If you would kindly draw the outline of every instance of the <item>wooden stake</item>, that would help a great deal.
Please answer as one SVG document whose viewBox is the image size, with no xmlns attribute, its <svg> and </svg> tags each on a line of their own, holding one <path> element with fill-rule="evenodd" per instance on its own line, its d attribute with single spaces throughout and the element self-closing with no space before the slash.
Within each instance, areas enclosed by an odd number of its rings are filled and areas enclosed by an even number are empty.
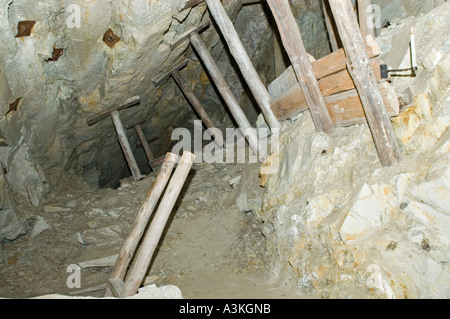
<svg viewBox="0 0 450 319">
<path fill-rule="evenodd" d="M 208 129 L 216 129 L 211 119 L 206 112 L 200 102 L 191 88 L 185 80 L 181 76 L 178 70 L 171 73 L 175 81 L 182 91 L 204 124 Z M 218 146 L 222 148 L 224 144 L 223 138 L 222 138 L 221 134 L 213 134 L 214 138 L 214 141 Z"/>
<path fill-rule="evenodd" d="M 123 126 L 119 116 L 119 112 L 120 111 L 116 110 L 110 113 L 118 135 L 119 142 L 122 148 L 125 157 L 133 176 L 135 180 L 139 180 L 143 178 L 141 174 L 137 163 L 134 156 Z"/>
<path fill-rule="evenodd" d="M 322 8 L 325 19 L 326 26 L 329 39 L 331 46 L 331 48 L 333 52 L 337 51 L 339 48 L 338 42 L 335 31 L 334 24 L 332 18 L 331 13 L 327 4 L 326 0 L 321 0 Z"/>
<path fill-rule="evenodd" d="M 374 74 L 371 68 L 369 56 L 365 48 L 363 37 L 359 31 L 357 19 L 350 0 L 329 0 L 330 4 L 347 57 L 347 67 L 353 79 L 361 100 L 369 126 L 371 130 L 379 157 L 383 166 L 388 166 L 395 165 L 400 159 L 400 151 L 390 119 L 387 113 L 385 105 Z"/>
<path fill-rule="evenodd" d="M 170 181 L 166 191 L 162 199 L 150 225 L 141 243 L 140 252 L 137 256 L 126 278 L 124 287 L 121 293 L 121 297 L 127 297 L 135 294 L 142 282 L 147 272 L 154 253 L 164 229 L 170 215 L 187 177 L 195 159 L 195 155 L 189 152 L 185 152 L 182 157 Z"/>
<path fill-rule="evenodd" d="M 123 280 L 130 262 L 134 255 L 139 242 L 140 241 L 158 201 L 169 180 L 174 167 L 180 156 L 171 153 L 167 153 L 164 162 L 156 179 L 137 215 L 132 232 L 131 233 L 123 245 L 115 265 L 111 279 L 119 279 Z M 107 288 L 104 296 L 107 297 L 112 296 L 111 289 Z"/>
<path fill-rule="evenodd" d="M 88 125 L 92 125 L 99 121 L 111 116 L 118 136 L 119 141 L 128 165 L 130 169 L 135 180 L 139 180 L 143 178 L 143 174 L 142 176 L 134 156 L 129 142 L 119 115 L 119 110 L 132 107 L 140 103 L 140 96 L 135 96 L 125 101 L 123 104 L 111 107 L 96 114 L 88 118 L 87 121 Z"/>
<path fill-rule="evenodd" d="M 180 89 L 194 110 L 202 121 L 206 128 L 211 130 L 216 129 L 211 119 L 203 107 L 190 86 L 186 80 L 181 77 L 180 70 L 188 64 L 188 60 L 183 56 L 180 61 L 173 66 L 167 73 L 152 79 L 152 81 L 156 87 L 169 77 L 172 76 Z M 223 139 L 221 134 L 213 134 L 215 143 L 221 148 L 222 148 L 224 144 Z"/>
<path fill-rule="evenodd" d="M 239 104 L 219 69 L 214 59 L 199 35 L 198 30 L 204 29 L 205 24 L 184 33 L 180 38 L 174 41 L 171 46 L 172 48 L 179 44 L 187 37 L 199 56 L 209 73 L 218 90 L 233 116 L 240 129 L 245 132 L 245 136 L 251 150 L 256 154 L 258 154 L 258 140 L 255 129 L 253 129 L 245 114 L 242 110 Z"/>
<path fill-rule="evenodd" d="M 266 88 L 262 82 L 243 45 L 235 29 L 233 24 L 219 0 L 205 0 L 210 12 L 220 29 L 223 36 L 227 43 L 231 53 L 239 68 L 256 101 L 260 107 L 267 123 L 271 129 L 277 129 L 281 128 L 281 124 L 277 120 L 270 107 L 270 96 Z"/>
<path fill-rule="evenodd" d="M 147 139 L 144 133 L 140 124 L 138 124 L 134 126 L 145 152 L 146 156 L 148 160 L 152 170 L 153 170 L 152 164 L 151 164 L 154 160 L 154 158 Z"/>
<path fill-rule="evenodd" d="M 299 28 L 290 8 L 288 0 L 267 0 L 279 29 L 282 40 L 303 91 L 316 126 L 317 130 L 330 133 L 335 129 L 330 115 L 328 112 L 324 98 L 321 92 L 312 66 L 304 46 Z"/>
</svg>

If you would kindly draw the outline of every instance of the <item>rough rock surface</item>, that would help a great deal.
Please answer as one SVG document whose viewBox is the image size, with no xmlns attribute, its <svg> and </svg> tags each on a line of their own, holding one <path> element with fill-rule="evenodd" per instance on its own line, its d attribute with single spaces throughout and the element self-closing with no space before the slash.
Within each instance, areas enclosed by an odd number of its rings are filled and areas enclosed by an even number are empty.
<svg viewBox="0 0 450 319">
<path fill-rule="evenodd" d="M 277 257 L 273 271 L 290 279 L 303 291 L 310 291 L 322 297 L 350 298 L 355 297 L 412 298 L 446 298 L 450 297 L 449 244 L 449 194 L 449 132 L 450 92 L 449 37 L 450 5 L 446 3 L 428 14 L 415 19 L 418 41 L 419 72 L 417 78 L 399 78 L 392 81 L 399 94 L 408 88 L 413 98 L 402 114 L 393 120 L 395 130 L 403 151 L 403 159 L 399 165 L 384 169 L 379 162 L 368 125 L 339 128 L 331 135 L 316 133 L 308 111 L 293 124 L 287 124 L 281 140 L 279 173 L 270 176 L 259 215 L 264 224 L 270 249 Z M 404 51 L 406 61 L 409 53 Z"/>
</svg>

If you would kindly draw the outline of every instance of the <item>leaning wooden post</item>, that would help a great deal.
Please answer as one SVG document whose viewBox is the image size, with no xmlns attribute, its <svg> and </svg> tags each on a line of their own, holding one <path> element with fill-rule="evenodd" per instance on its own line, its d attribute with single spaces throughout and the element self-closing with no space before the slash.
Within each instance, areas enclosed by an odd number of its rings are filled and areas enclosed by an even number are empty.
<svg viewBox="0 0 450 319">
<path fill-rule="evenodd" d="M 129 142 L 127 138 L 125 130 L 119 116 L 119 111 L 115 110 L 111 114 L 112 119 L 114 123 L 118 136 L 119 142 L 123 150 L 126 159 L 128 163 L 133 176 L 135 180 L 139 180 L 143 178 L 141 174 L 137 163 L 134 156 Z"/>
<path fill-rule="evenodd" d="M 152 171 L 154 170 L 152 163 L 154 160 L 154 159 L 150 146 L 146 137 L 141 126 L 141 124 L 135 124 L 134 127 L 140 140 L 145 153 Z"/>
<path fill-rule="evenodd" d="M 270 103 L 271 99 L 266 87 L 264 85 L 249 57 L 235 29 L 233 24 L 219 0 L 205 0 L 209 10 L 215 21 L 219 27 L 223 36 L 227 43 L 231 53 L 239 68 L 257 103 L 260 107 L 266 121 L 271 129 L 280 129 L 281 125 L 271 110 Z"/>
<path fill-rule="evenodd" d="M 149 192 L 137 215 L 132 232 L 131 233 L 123 245 L 116 262 L 111 278 L 123 280 L 130 262 L 134 255 L 139 242 L 146 228 L 157 203 L 169 180 L 174 167 L 180 156 L 170 153 L 166 153 L 165 160 L 151 190 Z M 105 297 L 114 296 L 108 287 L 105 292 Z"/>
<path fill-rule="evenodd" d="M 258 139 L 256 133 L 256 129 L 252 128 L 251 125 L 227 83 L 220 71 L 220 70 L 211 54 L 197 32 L 209 26 L 209 22 L 187 31 L 171 44 L 171 47 L 174 48 L 187 38 L 191 41 L 190 42 L 200 57 L 201 60 L 204 64 L 223 99 L 224 100 L 237 123 L 240 129 L 245 132 L 245 136 L 250 147 L 254 154 L 259 156 L 258 151 Z"/>
<path fill-rule="evenodd" d="M 321 0 L 323 13 L 324 14 L 327 31 L 332 51 L 334 52 L 338 50 L 339 46 L 335 31 L 334 26 L 329 8 L 327 2 L 327 0 Z"/>
<path fill-rule="evenodd" d="M 133 176 L 135 180 L 139 180 L 143 178 L 143 176 L 140 172 L 139 168 L 134 156 L 129 142 L 119 115 L 119 110 L 131 107 L 136 105 L 140 103 L 140 99 L 138 96 L 131 98 L 121 105 L 112 107 L 97 114 L 91 117 L 87 121 L 89 126 L 111 115 L 118 137 L 118 139 L 129 167 Z"/>
<path fill-rule="evenodd" d="M 212 134 L 214 138 L 214 142 L 222 149 L 224 142 L 221 134 L 214 134 L 215 127 L 211 119 L 196 96 L 194 92 L 186 80 L 181 77 L 179 70 L 187 65 L 188 61 L 187 59 L 183 57 L 180 62 L 176 64 L 172 69 L 165 74 L 152 80 L 155 86 L 161 84 L 167 77 L 172 76 L 175 81 L 182 92 L 192 107 L 198 115 L 202 122 L 206 127 L 208 129 L 212 130 Z"/>
<path fill-rule="evenodd" d="M 329 0 L 330 4 L 344 48 L 347 58 L 347 67 L 352 77 L 361 100 L 369 126 L 371 130 L 379 157 L 383 166 L 388 166 L 395 165 L 400 159 L 401 155 L 392 124 L 389 117 L 379 88 L 367 53 L 362 35 L 359 31 L 357 19 L 350 0 Z"/>
<path fill-rule="evenodd" d="M 359 21 L 360 29 L 364 39 L 370 34 L 372 37 L 376 37 L 375 36 L 374 28 L 369 26 L 368 8 L 370 8 L 372 4 L 370 0 L 358 0 L 358 7 Z"/>
<path fill-rule="evenodd" d="M 267 0 L 279 29 L 283 44 L 289 57 L 296 75 L 304 94 L 313 119 L 315 123 L 317 130 L 327 133 L 331 133 L 335 128 L 327 108 L 312 66 L 302 40 L 301 34 L 297 23 L 293 15 L 288 0 Z"/>
<path fill-rule="evenodd" d="M 177 199 L 179 195 L 195 159 L 195 155 L 189 152 L 184 152 L 176 169 L 167 187 L 167 189 L 162 199 L 150 225 L 142 241 L 139 252 L 126 278 L 124 286 L 119 297 L 127 297 L 136 294 L 136 293 L 144 278 L 164 229 Z"/>
</svg>

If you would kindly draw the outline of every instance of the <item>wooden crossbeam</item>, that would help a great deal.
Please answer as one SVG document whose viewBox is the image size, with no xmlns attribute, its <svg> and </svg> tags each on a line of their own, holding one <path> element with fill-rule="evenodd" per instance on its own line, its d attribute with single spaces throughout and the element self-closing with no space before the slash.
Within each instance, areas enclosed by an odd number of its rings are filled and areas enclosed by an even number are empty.
<svg viewBox="0 0 450 319">
<path fill-rule="evenodd" d="M 191 29 L 184 33 L 171 44 L 171 49 L 178 45 L 187 39 L 188 39 L 200 58 L 208 72 L 211 78 L 239 127 L 245 134 L 246 139 L 251 149 L 255 155 L 258 154 L 258 139 L 256 133 L 239 104 L 231 89 L 227 83 L 216 62 L 197 31 L 204 29 L 204 24 Z"/>
<path fill-rule="evenodd" d="M 335 126 L 345 126 L 357 124 L 361 124 L 366 122 L 364 111 L 356 89 L 351 90 L 325 97 L 326 105 Z M 272 109 L 274 113 L 280 121 L 286 120 L 292 118 L 308 109 L 303 93 L 299 86 L 295 85 L 286 90 L 282 96 L 272 101 Z M 389 116 L 394 117 L 399 115 L 399 104 L 397 96 L 393 88 L 389 83 L 383 81 L 378 84 Z"/>
<path fill-rule="evenodd" d="M 113 106 L 98 113 L 88 118 L 87 121 L 88 125 L 92 125 L 99 121 L 108 117 L 112 112 L 116 110 L 118 111 L 138 105 L 140 102 L 140 96 L 136 96 L 129 99 L 128 99 L 123 103 L 119 105 Z"/>
<path fill-rule="evenodd" d="M 113 106 L 94 115 L 87 119 L 88 125 L 93 125 L 99 121 L 111 116 L 114 126 L 116 130 L 118 139 L 128 165 L 133 176 L 135 180 L 139 180 L 144 177 L 141 173 L 139 169 L 138 165 L 134 156 L 129 142 L 122 122 L 120 118 L 119 111 L 136 105 L 140 103 L 140 98 L 138 95 L 127 100 L 123 103 L 115 106 Z"/>
<path fill-rule="evenodd" d="M 267 0 L 267 1 L 276 21 L 283 44 L 290 59 L 291 63 L 304 94 L 317 130 L 323 132 L 330 133 L 335 129 L 329 113 L 323 96 L 320 90 L 315 74 L 302 40 L 301 32 L 290 8 L 290 3 L 286 0 Z"/>
</svg>

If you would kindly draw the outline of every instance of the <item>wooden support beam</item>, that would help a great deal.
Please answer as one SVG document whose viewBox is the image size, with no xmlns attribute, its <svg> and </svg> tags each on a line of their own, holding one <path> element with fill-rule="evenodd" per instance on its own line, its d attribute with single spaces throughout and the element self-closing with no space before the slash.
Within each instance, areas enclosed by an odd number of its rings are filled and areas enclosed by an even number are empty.
<svg viewBox="0 0 450 319">
<path fill-rule="evenodd" d="M 318 81 L 320 90 L 325 97 L 338 93 L 356 88 L 351 76 L 347 69 L 343 70 L 328 76 L 322 78 Z M 371 68 L 374 74 L 377 81 L 381 81 L 381 72 L 380 65 L 383 64 L 382 60 L 378 58 L 371 60 Z"/>
<path fill-rule="evenodd" d="M 143 176 L 140 172 L 139 168 L 132 151 L 130 144 L 126 135 L 124 127 L 122 123 L 119 115 L 119 111 L 136 105 L 140 103 L 140 98 L 138 95 L 127 100 L 122 104 L 109 108 L 94 115 L 88 118 L 87 121 L 88 125 L 92 125 L 105 118 L 111 116 L 117 133 L 119 142 L 131 172 L 135 180 L 139 180 L 143 178 Z"/>
<path fill-rule="evenodd" d="M 176 169 L 167 187 L 167 189 L 163 197 L 148 229 L 142 241 L 139 252 L 127 275 L 121 297 L 127 297 L 135 294 L 142 283 L 162 234 L 173 208 L 195 159 L 195 155 L 189 152 L 184 152 Z"/>
<path fill-rule="evenodd" d="M 168 73 L 162 76 L 156 78 L 152 81 L 155 85 L 159 85 L 165 79 L 171 75 L 175 81 L 182 92 L 207 129 L 210 129 L 214 138 L 214 142 L 221 148 L 225 145 L 221 134 L 214 134 L 215 130 L 217 130 L 211 119 L 198 99 L 190 86 L 187 81 L 183 79 L 179 71 L 179 70 L 187 65 L 188 61 L 187 59 L 183 57 L 180 62 L 175 65 Z"/>
<path fill-rule="evenodd" d="M 239 127 L 245 134 L 246 139 L 250 147 L 254 154 L 258 154 L 258 139 L 256 134 L 256 130 L 252 127 L 245 114 L 242 110 L 237 100 L 220 71 L 213 57 L 197 32 L 205 26 L 201 25 L 184 33 L 181 37 L 173 42 L 171 46 L 172 48 L 180 43 L 187 38 L 201 59 L 218 90 L 233 116 Z"/>
<path fill-rule="evenodd" d="M 351 90 L 325 97 L 325 101 L 329 112 L 335 127 L 366 123 L 366 119 L 363 108 L 356 89 Z M 272 109 L 279 120 L 282 121 L 294 117 L 308 109 L 307 104 L 302 91 L 298 85 L 288 88 L 283 95 L 273 100 L 272 105 Z M 399 104 L 397 95 L 392 86 L 387 82 L 383 81 L 378 84 L 389 116 L 394 117 L 399 115 Z"/>
<path fill-rule="evenodd" d="M 333 95 L 325 98 L 332 119 L 336 126 L 347 126 L 366 123 L 367 122 L 363 107 L 357 91 L 355 89 Z M 396 93 L 392 85 L 385 81 L 381 81 L 378 86 L 385 104 L 387 113 L 389 117 L 395 117 L 399 115 L 400 111 L 400 104 Z"/>
<path fill-rule="evenodd" d="M 143 175 L 140 172 L 138 165 L 134 156 L 129 142 L 127 137 L 119 115 L 119 110 L 111 111 L 111 116 L 117 133 L 120 144 L 127 162 L 133 176 L 136 181 L 142 179 Z"/>
<path fill-rule="evenodd" d="M 331 48 L 333 52 L 337 51 L 339 48 L 338 39 L 336 35 L 334 24 L 330 10 L 327 0 L 321 0 L 322 8 L 325 20 L 328 36 L 330 42 Z"/>
<path fill-rule="evenodd" d="M 146 137 L 140 124 L 138 124 L 134 126 L 143 147 L 150 166 L 153 172 L 153 170 L 154 170 L 151 163 L 154 161 L 154 158 L 151 150 Z"/>
<path fill-rule="evenodd" d="M 129 236 L 123 245 L 115 265 L 111 279 L 117 279 L 124 280 L 130 262 L 134 255 L 139 242 L 142 237 L 154 210 L 169 180 L 174 167 L 180 156 L 170 153 L 166 153 L 165 159 L 158 175 L 154 183 L 138 213 L 135 221 L 133 229 Z M 107 289 L 105 293 L 105 297 L 113 295 L 111 289 Z"/>
<path fill-rule="evenodd" d="M 346 67 L 346 57 L 343 49 L 340 49 L 318 60 L 312 62 L 313 69 L 320 86 L 321 80 L 326 77 L 330 77 L 344 72 L 348 75 L 348 81 L 352 81 L 351 77 Z M 272 100 L 282 96 L 284 92 L 296 84 L 301 89 L 299 85 L 293 68 L 290 66 L 281 73 L 269 86 L 269 93 Z M 381 51 L 374 39 L 369 36 L 366 40 L 366 46 L 370 58 L 375 59 L 381 54 Z M 374 71 L 381 76 L 379 69 Z M 324 79 L 325 83 L 331 81 Z M 378 60 L 381 64 L 381 60 Z"/>
<path fill-rule="evenodd" d="M 365 49 L 364 40 L 359 29 L 357 19 L 350 0 L 329 0 L 331 8 L 344 48 L 347 58 L 347 67 L 353 79 L 361 100 L 380 160 L 383 166 L 391 166 L 398 163 L 401 155 L 397 140 L 380 91 L 374 74 L 371 68 L 369 56 Z"/>
<path fill-rule="evenodd" d="M 115 111 L 115 110 L 119 111 L 128 108 L 135 106 L 139 104 L 140 104 L 140 98 L 138 95 L 127 100 L 123 103 L 119 105 L 111 107 L 96 114 L 88 118 L 87 121 L 88 125 L 92 125 L 99 121 L 104 119 L 110 116 L 111 112 Z"/>
<path fill-rule="evenodd" d="M 280 129 L 281 125 L 274 115 L 270 107 L 270 96 L 247 53 L 235 29 L 233 24 L 219 0 L 205 0 L 209 10 L 220 30 L 224 38 L 228 45 L 230 51 L 255 99 L 261 110 L 267 123 L 271 129 Z"/>
<path fill-rule="evenodd" d="M 335 129 L 330 115 L 327 109 L 326 104 L 321 92 L 312 66 L 302 40 L 301 34 L 297 23 L 293 15 L 288 0 L 267 0 L 276 22 L 282 39 L 283 44 L 290 59 L 298 80 L 303 91 L 317 129 L 319 131 L 330 133 Z"/>
</svg>

